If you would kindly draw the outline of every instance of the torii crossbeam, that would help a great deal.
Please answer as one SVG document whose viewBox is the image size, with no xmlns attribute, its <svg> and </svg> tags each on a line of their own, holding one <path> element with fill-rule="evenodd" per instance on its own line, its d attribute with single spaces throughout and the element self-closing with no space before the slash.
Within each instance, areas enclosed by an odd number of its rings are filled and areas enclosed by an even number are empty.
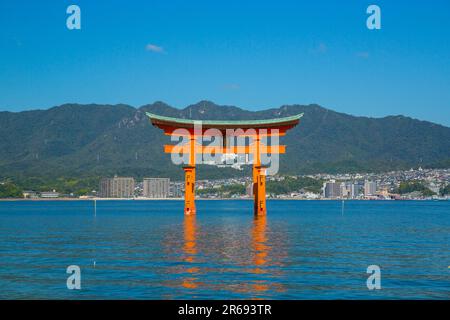
<svg viewBox="0 0 450 320">
<path fill-rule="evenodd" d="M 181 145 L 165 145 L 163 150 L 167 153 L 187 155 L 187 162 L 183 168 L 185 172 L 185 202 L 184 211 L 185 215 L 195 214 L 195 191 L 196 155 L 214 154 L 247 154 L 253 156 L 253 183 L 254 211 L 255 215 L 266 215 L 266 202 L 265 185 L 266 167 L 261 164 L 261 155 L 285 153 L 285 145 L 266 145 L 260 140 L 275 137 L 284 136 L 288 130 L 296 126 L 303 114 L 299 114 L 289 117 L 261 120 L 218 121 L 214 120 L 192 120 L 161 116 L 146 112 L 153 125 L 163 130 L 166 135 L 183 137 L 187 141 Z M 220 146 L 208 146 L 198 143 L 199 137 L 202 142 L 204 137 L 218 137 L 222 138 Z M 227 145 L 228 137 L 248 138 L 251 142 L 247 145 Z"/>
</svg>

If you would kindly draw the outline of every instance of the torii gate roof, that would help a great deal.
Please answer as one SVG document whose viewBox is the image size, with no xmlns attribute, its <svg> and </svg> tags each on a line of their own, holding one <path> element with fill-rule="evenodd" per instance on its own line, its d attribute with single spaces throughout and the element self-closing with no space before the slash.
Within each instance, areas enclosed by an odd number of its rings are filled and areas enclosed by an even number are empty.
<svg viewBox="0 0 450 320">
<path fill-rule="evenodd" d="M 146 112 L 146 114 L 151 120 L 152 124 L 161 128 L 166 128 L 170 127 L 175 128 L 194 128 L 195 123 L 201 123 L 202 127 L 206 129 L 208 128 L 225 129 L 246 129 L 251 128 L 255 129 L 274 128 L 291 128 L 298 124 L 299 120 L 303 115 L 303 113 L 287 117 L 258 120 L 196 120 L 168 117 Z"/>
</svg>

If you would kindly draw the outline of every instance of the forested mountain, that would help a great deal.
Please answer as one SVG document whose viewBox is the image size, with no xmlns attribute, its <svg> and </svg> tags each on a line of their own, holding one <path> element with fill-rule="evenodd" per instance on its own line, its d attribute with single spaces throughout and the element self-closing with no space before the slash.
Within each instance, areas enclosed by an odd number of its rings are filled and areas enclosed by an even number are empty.
<svg viewBox="0 0 450 320">
<path fill-rule="evenodd" d="M 380 118 L 357 117 L 332 111 L 316 105 L 287 105 L 279 108 L 253 112 L 232 106 L 219 106 L 206 100 L 182 109 L 176 109 L 162 102 L 158 102 L 137 108 L 125 105 L 89 105 L 67 104 L 49 109 L 19 112 L 0 112 L 0 178 L 10 178 L 17 180 L 71 178 L 90 179 L 117 174 L 137 177 L 166 176 L 177 179 L 182 177 L 182 170 L 170 162 L 170 155 L 163 153 L 163 144 L 170 144 L 170 139 L 161 130 L 152 126 L 145 115 L 146 111 L 162 115 L 196 119 L 219 119 L 238 120 L 283 117 L 303 112 L 304 116 L 299 125 L 280 140 L 287 145 L 287 153 L 281 156 L 280 174 L 301 174 L 319 172 L 383 171 L 421 166 L 450 166 L 450 128 L 425 121 L 421 121 L 402 116 L 392 116 Z M 244 174 L 231 168 L 220 169 L 203 165 L 199 171 L 199 177 L 218 177 Z"/>
</svg>

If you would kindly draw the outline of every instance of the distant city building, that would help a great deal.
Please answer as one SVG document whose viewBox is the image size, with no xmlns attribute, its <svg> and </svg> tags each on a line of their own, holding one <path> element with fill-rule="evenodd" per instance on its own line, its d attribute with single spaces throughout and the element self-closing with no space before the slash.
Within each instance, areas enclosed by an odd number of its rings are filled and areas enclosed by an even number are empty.
<svg viewBox="0 0 450 320">
<path fill-rule="evenodd" d="M 377 183 L 375 182 L 370 181 L 366 180 L 364 184 L 364 195 L 367 196 L 372 196 L 376 195 L 377 187 Z"/>
<path fill-rule="evenodd" d="M 100 191 L 99 193 L 100 197 L 109 198 L 128 198 L 133 197 L 135 188 L 135 182 L 134 178 L 130 177 L 119 177 L 115 176 L 114 178 L 103 178 L 100 183 Z"/>
<path fill-rule="evenodd" d="M 183 196 L 183 190 L 182 185 L 183 187 L 184 183 L 170 183 L 169 195 L 172 197 L 177 198 L 182 198 Z"/>
<path fill-rule="evenodd" d="M 250 197 L 254 196 L 253 195 L 253 183 L 251 183 L 247 185 L 246 188 L 246 195 Z"/>
<path fill-rule="evenodd" d="M 46 192 L 41 192 L 40 194 L 41 198 L 58 198 L 60 195 L 60 193 L 55 191 L 50 191 Z"/>
<path fill-rule="evenodd" d="M 170 179 L 168 178 L 144 178 L 143 183 L 143 195 L 144 197 L 153 198 L 167 198 L 169 197 L 169 193 Z"/>
<path fill-rule="evenodd" d="M 23 197 L 26 198 L 38 198 L 38 196 L 37 192 L 33 191 L 23 191 Z"/>
<path fill-rule="evenodd" d="M 429 189 L 436 194 L 439 194 L 440 190 L 440 186 L 437 184 L 433 182 L 431 182 L 428 186 Z"/>
<path fill-rule="evenodd" d="M 323 186 L 323 192 L 324 198 L 337 198 L 341 196 L 341 189 L 340 184 L 335 182 L 335 180 L 331 180 L 330 182 L 325 182 Z"/>
<path fill-rule="evenodd" d="M 361 186 L 362 185 L 353 183 L 350 188 L 350 198 L 354 199 L 359 197 L 361 190 Z"/>
<path fill-rule="evenodd" d="M 340 186 L 340 197 L 345 198 L 350 198 L 351 196 L 351 184 L 350 184 L 343 182 L 342 182 Z"/>
<path fill-rule="evenodd" d="M 384 186 L 385 187 L 380 187 L 378 193 L 380 195 L 386 199 L 389 198 L 391 198 L 391 195 L 389 191 L 388 187 Z"/>
</svg>

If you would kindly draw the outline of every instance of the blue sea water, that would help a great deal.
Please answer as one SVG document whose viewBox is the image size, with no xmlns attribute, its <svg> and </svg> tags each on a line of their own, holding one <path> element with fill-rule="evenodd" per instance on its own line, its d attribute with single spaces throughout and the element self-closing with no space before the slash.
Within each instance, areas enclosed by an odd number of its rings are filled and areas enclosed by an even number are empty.
<svg viewBox="0 0 450 320">
<path fill-rule="evenodd" d="M 92 201 L 24 201 L 0 202 L 0 299 L 271 299 L 450 299 L 450 202 L 426 201 L 346 201 L 344 211 L 340 201 L 268 201 L 267 217 L 255 219 L 252 212 L 252 201 L 197 201 L 197 216 L 184 217 L 182 201 L 97 201 L 96 216 Z M 68 265 L 78 265 L 81 269 L 81 290 L 69 290 L 66 285 Z M 381 270 L 381 290 L 369 290 L 366 285 L 368 265 L 378 265 Z"/>
</svg>

